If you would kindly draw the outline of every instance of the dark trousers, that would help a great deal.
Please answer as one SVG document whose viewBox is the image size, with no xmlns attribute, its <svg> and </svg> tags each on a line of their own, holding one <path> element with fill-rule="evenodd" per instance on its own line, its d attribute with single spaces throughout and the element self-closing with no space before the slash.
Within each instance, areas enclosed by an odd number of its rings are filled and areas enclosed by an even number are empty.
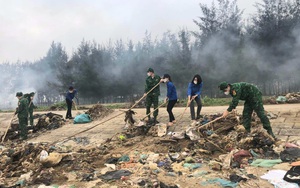
<svg viewBox="0 0 300 188">
<path fill-rule="evenodd" d="M 158 95 L 149 94 L 146 98 L 146 114 L 149 114 L 150 112 L 151 106 L 153 103 L 153 108 L 156 109 L 153 113 L 154 118 L 156 118 L 158 115 L 158 111 L 160 111 L 156 108 L 158 107 Z M 148 119 L 150 119 L 150 115 L 148 115 Z"/>
<path fill-rule="evenodd" d="M 66 119 L 69 118 L 73 117 L 72 116 L 71 112 L 72 108 L 72 101 L 71 101 L 67 99 L 66 98 L 67 108 Z"/>
<path fill-rule="evenodd" d="M 28 118 L 26 117 L 18 117 L 19 121 L 19 122 L 20 138 L 23 139 L 27 139 L 27 128 Z"/>
<path fill-rule="evenodd" d="M 32 127 L 34 122 L 33 113 L 33 107 L 32 109 L 30 108 L 28 109 L 29 115 L 29 122 L 31 123 L 29 123 Z"/>
<path fill-rule="evenodd" d="M 169 115 L 169 122 L 171 122 L 175 120 L 175 118 L 173 114 L 172 110 L 177 101 L 178 100 L 169 100 L 168 103 L 167 107 L 167 111 Z"/>
<path fill-rule="evenodd" d="M 253 111 L 255 111 L 257 115 L 260 119 L 262 124 L 263 124 L 263 128 L 267 130 L 269 132 L 267 133 L 272 132 L 272 128 L 271 128 L 269 119 L 268 118 L 265 114 L 261 95 L 260 97 L 259 95 L 256 99 L 250 100 L 246 100 L 244 104 L 243 115 L 243 124 L 245 128 L 248 132 L 250 132 L 251 126 L 251 119 Z"/>
<path fill-rule="evenodd" d="M 191 101 L 190 107 L 191 119 L 194 120 L 195 120 L 195 114 L 194 105 L 194 101 L 196 101 L 197 105 L 197 119 L 201 118 L 200 117 L 200 113 L 202 108 L 202 104 L 200 96 L 196 97 L 193 101 Z"/>
</svg>

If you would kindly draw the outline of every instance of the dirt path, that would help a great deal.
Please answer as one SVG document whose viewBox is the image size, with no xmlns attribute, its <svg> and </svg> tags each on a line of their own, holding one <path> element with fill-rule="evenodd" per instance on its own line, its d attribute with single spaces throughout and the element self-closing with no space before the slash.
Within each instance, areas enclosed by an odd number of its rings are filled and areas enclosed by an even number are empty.
<svg viewBox="0 0 300 188">
<path fill-rule="evenodd" d="M 123 114 L 105 123 L 102 124 L 100 123 L 122 112 L 119 110 L 115 110 L 112 114 L 101 120 L 85 124 L 73 124 L 72 121 L 67 122 L 67 124 L 60 128 L 52 131 L 48 131 L 44 134 L 34 138 L 27 140 L 30 142 L 50 142 L 62 139 L 98 124 L 100 124 L 93 129 L 79 135 L 77 136 L 85 136 L 89 138 L 92 143 L 100 143 L 109 138 L 113 136 L 116 132 L 121 132 L 125 124 L 124 121 L 124 116 Z M 282 139 L 286 139 L 288 136 L 292 139 L 300 139 L 300 129 L 300 104 L 282 104 L 280 105 L 265 105 L 265 110 L 279 115 L 278 119 L 271 120 L 272 126 L 276 135 Z M 13 114 L 11 113 L 0 113 L 0 130 L 2 134 L 5 131 L 10 120 Z M 228 107 L 224 106 L 215 106 L 213 107 L 203 107 L 201 114 L 208 114 L 221 113 Z M 191 123 L 189 109 L 187 109 L 182 119 L 177 128 L 180 129 L 180 126 L 185 126 Z M 161 108 L 159 112 L 159 116 L 158 121 L 165 123 L 169 122 L 168 121 L 168 115 L 165 108 Z M 139 121 L 139 119 L 145 116 L 145 109 L 135 109 L 133 110 L 138 113 L 134 116 L 135 120 Z M 179 117 L 184 110 L 184 108 L 179 107 L 175 107 L 173 110 L 175 117 Z M 243 106 L 237 106 L 238 113 L 242 113 Z M 53 111 L 56 113 L 64 115 L 66 111 Z M 77 112 L 73 112 L 74 114 Z"/>
</svg>

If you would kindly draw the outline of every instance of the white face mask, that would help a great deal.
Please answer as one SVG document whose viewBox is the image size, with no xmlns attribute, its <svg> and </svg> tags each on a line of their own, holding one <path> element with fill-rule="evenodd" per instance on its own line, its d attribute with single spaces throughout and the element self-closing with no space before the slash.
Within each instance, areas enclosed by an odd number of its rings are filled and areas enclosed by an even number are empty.
<svg viewBox="0 0 300 188">
<path fill-rule="evenodd" d="M 164 83 L 168 82 L 168 78 L 165 78 L 164 81 Z"/>
<path fill-rule="evenodd" d="M 226 95 L 229 95 L 229 91 L 223 93 Z"/>
<path fill-rule="evenodd" d="M 147 76 L 151 76 L 151 73 L 149 72 L 148 71 Z"/>
<path fill-rule="evenodd" d="M 69 90 L 69 93 L 73 93 L 73 89 L 72 91 L 70 90 Z"/>
<path fill-rule="evenodd" d="M 199 83 L 197 81 L 193 81 L 194 85 L 195 84 Z"/>
</svg>

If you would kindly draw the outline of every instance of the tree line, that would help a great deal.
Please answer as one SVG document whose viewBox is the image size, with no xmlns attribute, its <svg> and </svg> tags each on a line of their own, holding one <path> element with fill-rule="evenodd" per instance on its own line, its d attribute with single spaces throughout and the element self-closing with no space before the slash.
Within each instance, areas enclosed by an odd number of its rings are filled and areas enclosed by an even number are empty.
<svg viewBox="0 0 300 188">
<path fill-rule="evenodd" d="M 300 56 L 300 0 L 263 0 L 255 5 L 256 11 L 247 20 L 243 19 L 243 11 L 238 8 L 236 0 L 218 0 L 209 5 L 200 3 L 199 17 L 192 20 L 197 26 L 199 30 L 193 31 L 183 27 L 177 32 L 166 31 L 160 38 L 154 38 L 147 30 L 143 39 L 135 43 L 131 40 L 125 41 L 121 39 L 102 44 L 96 41 L 89 41 L 83 40 L 73 54 L 69 55 L 61 42 L 53 42 L 45 56 L 34 62 L 0 63 L 1 85 L 4 91 L 3 96 L 8 95 L 24 88 L 29 88 L 39 93 L 39 100 L 44 100 L 58 101 L 64 99 L 58 95 L 63 94 L 71 84 L 78 90 L 79 98 L 91 103 L 98 102 L 114 102 L 114 98 L 125 102 L 143 94 L 147 68 L 152 67 L 160 77 L 165 73 L 170 74 L 177 89 L 180 98 L 186 97 L 187 86 L 195 74 L 200 74 L 204 83 L 202 95 L 206 95 L 210 97 L 217 97 L 221 95 L 217 87 L 219 82 L 226 81 L 230 83 L 243 81 L 255 84 L 262 90 L 264 95 L 276 95 L 300 90 L 299 64 Z"/>
</svg>

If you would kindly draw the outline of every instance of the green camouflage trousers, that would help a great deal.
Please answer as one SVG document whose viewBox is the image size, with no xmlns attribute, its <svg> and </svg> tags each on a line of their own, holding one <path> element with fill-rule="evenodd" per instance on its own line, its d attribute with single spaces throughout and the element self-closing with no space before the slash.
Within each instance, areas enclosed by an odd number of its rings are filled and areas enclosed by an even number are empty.
<svg viewBox="0 0 300 188">
<path fill-rule="evenodd" d="M 19 123 L 20 137 L 22 139 L 27 139 L 27 128 L 28 118 L 19 118 Z"/>
<path fill-rule="evenodd" d="M 152 103 L 155 110 L 158 106 L 158 97 L 157 95 L 149 94 L 146 98 L 146 114 L 149 114 L 150 112 L 151 104 L 152 106 Z M 155 119 L 158 115 L 158 108 L 153 114 L 153 115 Z M 147 117 L 150 118 L 150 115 Z"/>
<path fill-rule="evenodd" d="M 34 120 L 33 115 L 33 109 L 28 108 L 30 109 L 28 110 L 29 112 L 29 119 L 30 123 L 29 123 L 32 127 L 33 125 Z"/>
<path fill-rule="evenodd" d="M 268 132 L 271 131 L 272 133 L 272 128 L 271 128 L 269 119 L 268 118 L 265 114 L 261 96 L 257 96 L 255 100 L 246 100 L 244 104 L 243 115 L 243 125 L 248 132 L 250 132 L 251 126 L 251 119 L 253 111 L 255 111 L 257 115 L 260 119 L 263 125 L 263 128 L 267 130 Z"/>
</svg>

